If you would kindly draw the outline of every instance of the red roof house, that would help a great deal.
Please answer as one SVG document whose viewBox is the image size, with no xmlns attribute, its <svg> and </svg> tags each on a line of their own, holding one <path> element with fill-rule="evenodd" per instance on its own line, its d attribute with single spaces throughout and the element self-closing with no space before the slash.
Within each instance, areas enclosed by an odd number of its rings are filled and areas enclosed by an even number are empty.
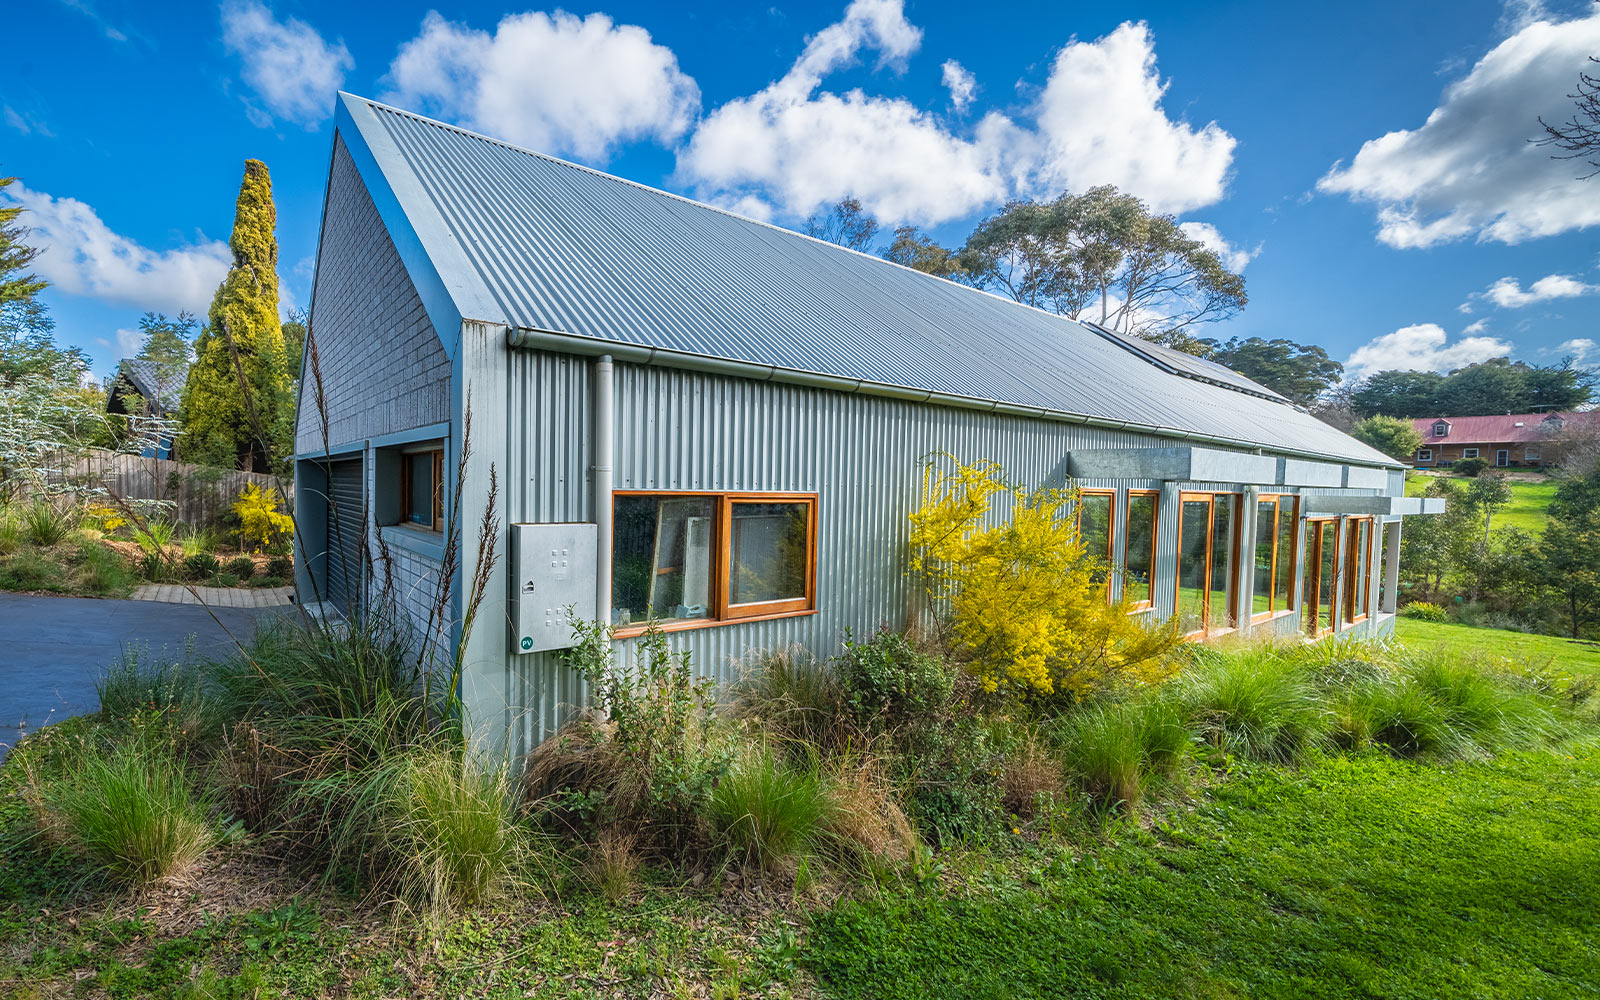
<svg viewBox="0 0 1600 1000">
<path fill-rule="evenodd" d="M 1497 467 L 1538 467 L 1558 463 L 1567 441 L 1577 434 L 1600 434 L 1600 410 L 1546 413 L 1418 418 L 1412 421 L 1423 442 L 1416 455 L 1416 465 L 1421 468 L 1444 467 L 1463 459 L 1480 458 Z"/>
</svg>

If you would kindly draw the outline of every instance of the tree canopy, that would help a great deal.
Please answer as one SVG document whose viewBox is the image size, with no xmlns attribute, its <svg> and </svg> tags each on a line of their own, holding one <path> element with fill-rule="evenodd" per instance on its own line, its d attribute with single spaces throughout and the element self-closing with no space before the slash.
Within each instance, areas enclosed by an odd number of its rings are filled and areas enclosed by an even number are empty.
<svg viewBox="0 0 1600 1000">
<path fill-rule="evenodd" d="M 1536 412 L 1548 410 L 1571 410 L 1591 400 L 1596 375 L 1576 367 L 1569 360 L 1550 366 L 1533 366 L 1501 357 L 1457 369 L 1446 375 L 1423 371 L 1380 371 L 1362 380 L 1351 392 L 1351 404 L 1358 413 L 1410 418 Z"/>
<path fill-rule="evenodd" d="M 1423 440 L 1410 421 L 1381 415 L 1361 419 L 1350 431 L 1352 436 L 1391 457 L 1409 463 L 1414 457 L 1417 450 L 1422 446 Z"/>
<path fill-rule="evenodd" d="M 805 223 L 804 230 L 807 235 L 859 251 L 870 253 L 881 226 L 876 218 L 864 208 L 859 200 L 853 197 L 847 197 L 837 202 L 824 211 L 813 215 Z"/>
<path fill-rule="evenodd" d="M 186 459 L 253 471 L 271 471 L 288 457 L 293 417 L 292 383 L 279 315 L 275 213 L 269 171 L 261 161 L 247 160 L 237 202 L 235 223 L 229 243 L 235 260 L 211 303 L 208 320 L 195 344 L 196 361 L 189 371 L 181 408 L 183 427 L 180 450 Z"/>
<path fill-rule="evenodd" d="M 1339 382 L 1343 374 L 1343 365 L 1332 359 L 1321 346 L 1300 344 L 1284 338 L 1266 340 L 1257 336 L 1242 340 L 1236 337 L 1224 343 L 1211 339 L 1198 341 L 1198 355 L 1223 365 L 1281 394 L 1302 406 L 1309 406 Z"/>
</svg>

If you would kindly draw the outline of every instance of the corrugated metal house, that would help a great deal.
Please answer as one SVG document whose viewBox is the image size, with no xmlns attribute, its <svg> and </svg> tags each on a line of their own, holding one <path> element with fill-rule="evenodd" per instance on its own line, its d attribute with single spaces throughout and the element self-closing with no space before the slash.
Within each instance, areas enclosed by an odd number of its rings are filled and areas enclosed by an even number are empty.
<svg viewBox="0 0 1600 1000">
<path fill-rule="evenodd" d="M 463 696 L 480 736 L 524 748 L 545 737 L 585 695 L 554 651 L 570 634 L 561 607 L 619 626 L 618 656 L 627 663 L 643 621 L 660 620 L 701 669 L 727 680 L 744 652 L 799 642 L 826 656 L 844 634 L 909 620 L 915 589 L 906 576 L 907 514 L 917 506 L 926 460 L 939 453 L 994 461 L 1029 485 L 1077 484 L 1085 531 L 1111 562 L 1111 590 L 1160 620 L 1178 614 L 1194 632 L 1383 633 L 1391 628 L 1400 518 L 1425 502 L 1404 499 L 1400 466 L 1230 370 L 354 96 L 341 95 L 329 171 L 297 433 L 298 579 L 302 600 L 348 611 L 386 591 L 419 622 L 443 621 L 443 637 L 455 641 L 480 556 L 473 539 L 492 491 L 499 523 L 485 601 L 466 645 Z M 460 525 L 459 568 L 440 592 L 441 568 Z"/>
</svg>

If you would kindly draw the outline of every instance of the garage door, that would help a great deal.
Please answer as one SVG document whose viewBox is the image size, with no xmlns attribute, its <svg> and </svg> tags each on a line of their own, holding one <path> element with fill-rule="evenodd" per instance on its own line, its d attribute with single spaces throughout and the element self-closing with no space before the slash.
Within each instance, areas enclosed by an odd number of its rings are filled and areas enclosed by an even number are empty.
<svg viewBox="0 0 1600 1000">
<path fill-rule="evenodd" d="M 328 462 L 328 489 L 326 599 L 348 617 L 359 608 L 367 558 L 363 537 L 366 519 L 363 497 L 363 462 L 359 459 Z"/>
</svg>

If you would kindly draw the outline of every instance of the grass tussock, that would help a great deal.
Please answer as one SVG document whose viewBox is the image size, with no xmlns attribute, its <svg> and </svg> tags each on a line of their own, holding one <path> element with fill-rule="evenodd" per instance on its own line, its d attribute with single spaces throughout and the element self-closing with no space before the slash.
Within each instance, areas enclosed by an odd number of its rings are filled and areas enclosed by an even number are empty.
<svg viewBox="0 0 1600 1000">
<path fill-rule="evenodd" d="M 1303 661 L 1275 646 L 1261 645 L 1224 652 L 1201 649 L 1195 652 L 1196 663 L 1180 683 L 1179 697 L 1200 738 L 1219 750 L 1245 758 L 1280 763 L 1294 763 L 1310 750 L 1325 746 L 1332 727 L 1332 716 Z"/>
<path fill-rule="evenodd" d="M 708 817 L 717 834 L 742 861 L 769 872 L 791 870 L 802 857 L 814 852 L 836 806 L 820 768 L 815 761 L 797 764 L 786 761 L 769 746 L 756 746 L 747 751 L 718 783 L 710 796 Z"/>
<path fill-rule="evenodd" d="M 216 843 L 216 833 L 208 815 L 208 803 L 192 789 L 181 764 L 169 747 L 136 739 L 101 753 L 88 754 L 63 773 L 45 801 L 65 836 L 99 868 L 123 879 L 146 882 L 183 870 L 204 855 Z"/>
</svg>

